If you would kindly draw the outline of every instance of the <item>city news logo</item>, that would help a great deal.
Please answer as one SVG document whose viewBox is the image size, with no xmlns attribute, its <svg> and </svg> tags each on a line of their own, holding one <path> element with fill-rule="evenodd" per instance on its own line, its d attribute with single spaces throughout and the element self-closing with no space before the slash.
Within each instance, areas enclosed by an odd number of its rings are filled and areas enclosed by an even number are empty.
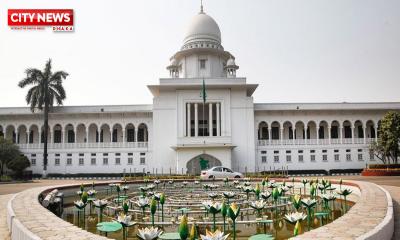
<svg viewBox="0 0 400 240">
<path fill-rule="evenodd" d="M 63 32 L 67 31 L 69 32 L 74 30 L 73 23 L 74 18 L 73 13 L 73 9 L 8 9 L 8 25 L 11 29 L 18 30 L 41 30 L 46 28 L 44 27 L 52 27 L 52 31 Z"/>
</svg>

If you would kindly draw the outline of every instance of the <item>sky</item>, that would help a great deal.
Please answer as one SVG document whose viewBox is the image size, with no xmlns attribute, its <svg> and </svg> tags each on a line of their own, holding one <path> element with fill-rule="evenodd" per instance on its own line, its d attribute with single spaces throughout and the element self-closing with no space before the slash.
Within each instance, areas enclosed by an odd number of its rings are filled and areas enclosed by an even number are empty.
<svg viewBox="0 0 400 240">
<path fill-rule="evenodd" d="M 247 82 L 260 84 L 254 95 L 254 101 L 262 103 L 289 102 L 384 102 L 400 101 L 400 0 L 337 0 L 333 1 L 309 0 L 204 0 L 204 11 L 216 20 L 222 32 L 222 46 L 236 57 L 236 62 L 240 67 L 236 76 L 247 78 Z M 47 59 L 52 58 L 54 70 L 64 70 L 70 74 L 64 83 L 68 95 L 64 105 L 101 105 L 152 104 L 152 96 L 146 85 L 158 84 L 159 78 L 168 77 L 167 65 L 171 56 L 180 49 L 186 28 L 192 17 L 199 12 L 200 0 L 98 0 L 94 1 L 72 0 L 0 0 L 0 107 L 26 106 L 25 97 L 27 89 L 20 89 L 16 84 L 25 77 L 24 70 L 30 67 L 42 69 Z M 25 31 L 11 30 L 7 25 L 7 12 L 8 8 L 74 8 L 74 33 L 56 33 L 49 29 L 38 31 Z"/>
</svg>

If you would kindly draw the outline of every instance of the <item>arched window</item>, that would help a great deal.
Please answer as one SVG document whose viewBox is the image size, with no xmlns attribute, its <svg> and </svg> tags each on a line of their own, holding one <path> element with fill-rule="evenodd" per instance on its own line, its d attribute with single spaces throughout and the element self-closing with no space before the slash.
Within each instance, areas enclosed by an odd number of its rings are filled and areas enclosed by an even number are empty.
<svg viewBox="0 0 400 240">
<path fill-rule="evenodd" d="M 148 130 L 146 124 L 142 123 L 141 123 L 138 128 L 138 142 L 148 142 Z"/>
</svg>

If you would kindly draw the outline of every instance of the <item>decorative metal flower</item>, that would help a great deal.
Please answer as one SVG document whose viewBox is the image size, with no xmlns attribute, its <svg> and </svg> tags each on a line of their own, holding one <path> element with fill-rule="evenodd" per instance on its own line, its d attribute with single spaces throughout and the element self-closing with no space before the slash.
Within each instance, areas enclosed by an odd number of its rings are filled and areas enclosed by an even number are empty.
<svg viewBox="0 0 400 240">
<path fill-rule="evenodd" d="M 85 203 L 81 200 L 77 200 L 79 201 L 74 201 L 75 208 L 76 206 L 78 209 L 82 209 L 86 207 L 86 203 Z"/>
<path fill-rule="evenodd" d="M 235 204 L 237 203 L 232 203 L 229 208 L 228 211 L 228 213 L 229 217 L 233 220 L 231 221 L 235 221 L 238 216 L 240 212 L 240 207 Z"/>
<path fill-rule="evenodd" d="M 229 191 L 227 192 L 223 192 L 224 197 L 228 199 L 234 198 L 236 195 L 236 193 Z"/>
<path fill-rule="evenodd" d="M 296 222 L 300 221 L 300 222 L 306 219 L 307 217 L 307 215 L 302 212 L 294 212 L 292 213 L 286 214 L 284 217 L 284 219 L 292 224 L 296 224 Z"/>
<path fill-rule="evenodd" d="M 181 219 L 181 220 L 178 231 L 181 239 L 184 240 L 186 240 L 187 239 L 189 235 L 188 220 L 186 215 L 183 215 Z"/>
<path fill-rule="evenodd" d="M 234 179 L 233 184 L 236 185 L 240 184 L 239 180 L 235 180 Z"/>
<path fill-rule="evenodd" d="M 93 203 L 95 207 L 99 208 L 103 208 L 107 206 L 108 204 L 108 200 L 104 199 L 97 199 L 99 200 L 94 200 Z"/>
<path fill-rule="evenodd" d="M 211 192 L 207 194 L 209 195 L 208 196 L 212 199 L 214 200 L 215 198 L 219 196 L 219 194 L 215 192 Z"/>
<path fill-rule="evenodd" d="M 261 193 L 261 197 L 265 200 L 266 200 L 271 196 L 271 192 L 267 191 Z"/>
<path fill-rule="evenodd" d="M 142 228 L 137 230 L 139 231 L 137 235 L 140 239 L 145 240 L 153 240 L 158 238 L 162 233 L 161 229 L 152 227 L 149 228 L 145 227 L 147 228 Z"/>
<path fill-rule="evenodd" d="M 200 184 L 200 182 L 196 180 L 197 181 L 193 181 L 195 182 L 193 183 L 197 185 Z"/>
<path fill-rule="evenodd" d="M 159 183 L 160 185 L 161 181 L 157 179 L 155 181 L 154 179 L 154 184 L 158 185 Z"/>
<path fill-rule="evenodd" d="M 353 192 L 351 190 L 346 188 L 346 189 L 341 190 L 337 191 L 338 194 L 343 196 L 347 196 L 351 194 Z"/>
<path fill-rule="evenodd" d="M 136 201 L 136 205 L 141 208 L 144 208 L 150 205 L 148 204 L 150 203 L 148 198 L 145 198 L 141 197 Z"/>
<path fill-rule="evenodd" d="M 95 190 L 90 190 L 88 191 L 87 192 L 88 196 L 92 197 L 93 196 L 98 192 Z"/>
<path fill-rule="evenodd" d="M 133 225 L 137 223 L 131 221 L 132 217 L 131 215 L 125 215 L 124 213 L 120 213 L 117 217 L 117 221 L 123 225 L 124 227 L 128 227 Z"/>
<path fill-rule="evenodd" d="M 257 200 L 259 201 L 254 201 L 250 202 L 250 207 L 251 207 L 257 210 L 261 210 L 266 206 L 266 202 L 263 200 Z"/>
<path fill-rule="evenodd" d="M 122 190 L 125 191 L 129 189 L 129 186 L 125 185 L 123 187 L 122 185 Z"/>
<path fill-rule="evenodd" d="M 296 194 L 293 198 L 293 205 L 296 210 L 298 210 L 300 207 L 302 203 L 301 200 L 301 196 Z"/>
<path fill-rule="evenodd" d="M 307 199 L 302 199 L 301 201 L 304 206 L 308 208 L 310 208 L 316 205 L 317 201 L 315 199 L 305 198 Z"/>
<path fill-rule="evenodd" d="M 322 198 L 327 201 L 332 201 L 336 199 L 336 195 L 332 193 L 327 193 L 329 194 L 325 194 L 321 195 Z"/>
<path fill-rule="evenodd" d="M 226 240 L 228 238 L 229 234 L 225 235 L 224 236 L 224 232 L 219 231 L 221 230 L 217 230 L 214 232 L 212 232 L 207 229 L 206 230 L 206 235 L 200 235 L 201 239 L 204 240 Z"/>
</svg>

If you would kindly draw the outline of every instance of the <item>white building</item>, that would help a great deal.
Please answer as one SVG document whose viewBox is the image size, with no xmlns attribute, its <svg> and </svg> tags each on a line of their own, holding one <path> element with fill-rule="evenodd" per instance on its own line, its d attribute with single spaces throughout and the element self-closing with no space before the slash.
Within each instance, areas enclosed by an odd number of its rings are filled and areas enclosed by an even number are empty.
<svg viewBox="0 0 400 240">
<path fill-rule="evenodd" d="M 221 34 L 217 23 L 209 16 L 202 11 L 192 19 L 180 50 L 170 58 L 168 69 L 171 78 L 161 78 L 159 84 L 147 86 L 154 96 L 153 105 L 54 107 L 49 118 L 49 152 L 48 173 L 70 174 L 75 173 L 120 173 L 124 172 L 177 173 L 198 173 L 200 169 L 200 156 L 208 161 L 209 166 L 222 165 L 241 171 L 260 171 L 287 167 L 291 170 L 306 170 L 358 169 L 374 159 L 369 155 L 368 145 L 377 138 L 378 121 L 388 110 L 400 110 L 400 103 L 326 103 L 318 104 L 310 103 L 286 104 L 254 103 L 252 96 L 258 85 L 246 83 L 246 78 L 236 78 L 237 66 L 233 55 L 224 49 L 221 43 Z M 41 113 L 31 113 L 29 108 L 0 108 L 0 134 L 16 142 L 31 161 L 33 173 L 42 173 L 43 165 L 43 118 Z M 208 95 L 204 105 L 200 94 L 204 78 Z"/>
</svg>

